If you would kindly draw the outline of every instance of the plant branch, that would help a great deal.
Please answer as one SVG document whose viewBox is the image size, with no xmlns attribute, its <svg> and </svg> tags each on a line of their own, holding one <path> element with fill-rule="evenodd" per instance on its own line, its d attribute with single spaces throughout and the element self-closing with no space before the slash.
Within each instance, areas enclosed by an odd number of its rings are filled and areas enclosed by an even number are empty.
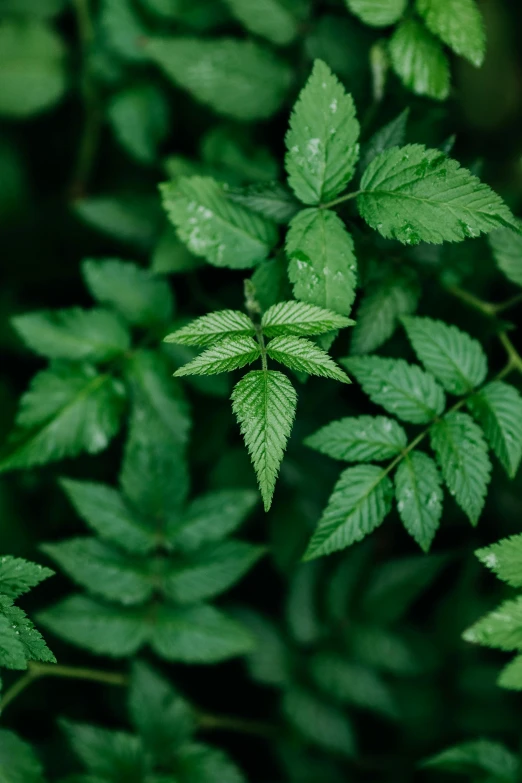
<svg viewBox="0 0 522 783">
<path fill-rule="evenodd" d="M 226 730 L 246 734 L 273 738 L 280 732 L 280 728 L 277 726 L 256 721 L 242 719 L 231 716 L 216 715 L 201 713 L 198 716 L 198 722 L 200 727 L 205 730 Z"/>
<path fill-rule="evenodd" d="M 359 190 L 347 194 L 324 204 L 320 204 L 319 207 L 321 209 L 327 209 L 355 198 L 364 191 Z"/>
</svg>

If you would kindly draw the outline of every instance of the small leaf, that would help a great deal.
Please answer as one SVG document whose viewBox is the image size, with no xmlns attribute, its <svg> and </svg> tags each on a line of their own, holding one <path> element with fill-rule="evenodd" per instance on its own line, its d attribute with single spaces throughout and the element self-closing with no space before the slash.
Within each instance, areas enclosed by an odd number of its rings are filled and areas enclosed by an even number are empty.
<svg viewBox="0 0 522 783">
<path fill-rule="evenodd" d="M 477 522 L 484 504 L 490 477 L 491 467 L 487 447 L 480 429 L 467 414 L 456 412 L 447 415 L 432 426 L 430 433 L 432 446 L 436 454 L 441 471 L 450 492 L 474 526 Z"/>
<path fill-rule="evenodd" d="M 264 334 L 269 337 L 285 336 L 290 335 L 301 336 L 318 335 L 336 329 L 340 329 L 353 324 L 352 320 L 320 307 L 297 301 L 287 301 L 275 304 L 264 313 L 261 324 Z"/>
<path fill-rule="evenodd" d="M 458 242 L 470 237 L 475 237 L 499 227 L 516 225 L 515 220 L 499 196 L 458 163 L 436 149 L 427 149 L 421 145 L 409 145 L 389 150 L 376 157 L 365 172 L 361 182 L 362 193 L 357 200 L 360 213 L 369 225 L 387 238 L 394 238 L 407 245 L 414 245 L 422 241 L 440 244 L 445 241 Z"/>
<path fill-rule="evenodd" d="M 210 375 L 235 370 L 253 362 L 261 356 L 260 345 L 250 337 L 228 337 L 210 346 L 190 362 L 177 370 L 174 374 L 177 377 L 188 375 Z"/>
<path fill-rule="evenodd" d="M 508 474 L 512 479 L 516 475 L 522 456 L 522 397 L 516 388 L 511 385 L 499 381 L 495 381 L 486 386 L 469 398 L 467 404 L 473 416 L 481 426 L 490 445 Z"/>
<path fill-rule="evenodd" d="M 518 655 L 509 663 L 503 668 L 497 682 L 498 685 L 505 688 L 518 691 L 522 690 L 522 655 Z M 518 774 L 514 779 L 515 783 L 518 779 Z"/>
<path fill-rule="evenodd" d="M 501 783 L 514 783 L 518 780 L 520 765 L 518 758 L 508 750 L 504 745 L 487 740 L 481 739 L 460 744 L 445 750 L 423 762 L 422 766 L 439 770 L 467 775 L 475 780 L 484 779 Z"/>
<path fill-rule="evenodd" d="M 411 18 L 402 22 L 395 31 L 389 43 L 389 50 L 392 68 L 405 86 L 416 94 L 441 101 L 448 98 L 450 90 L 450 73 L 449 62 L 439 41 L 417 19 Z"/>
<path fill-rule="evenodd" d="M 31 746 L 12 732 L 5 729 L 0 729 L 0 768 L 2 772 L 2 783 L 44 783 L 43 770 L 42 766 Z"/>
<path fill-rule="evenodd" d="M 344 470 L 336 484 L 305 554 L 307 560 L 341 550 L 362 539 L 380 525 L 391 509 L 391 503 L 393 495 L 393 487 L 384 470 L 374 465 L 358 465 Z"/>
<path fill-rule="evenodd" d="M 522 572 L 521 568 L 522 560 L 522 534 L 503 539 L 499 542 L 483 548 L 476 550 L 475 554 L 482 563 L 492 571 L 501 579 L 513 587 L 522 587 Z"/>
<path fill-rule="evenodd" d="M 205 315 L 193 321 L 186 326 L 164 337 L 165 342 L 187 345 L 198 345 L 205 346 L 228 337 L 245 337 L 255 335 L 255 328 L 250 318 L 241 311 L 223 310 Z"/>
<path fill-rule="evenodd" d="M 157 160 L 159 146 L 169 132 L 170 120 L 169 104 L 165 93 L 152 83 L 129 87 L 117 93 L 111 98 L 107 109 L 108 117 L 117 138 L 123 148 L 138 162 L 146 164 L 152 164 Z"/>
<path fill-rule="evenodd" d="M 285 162 L 290 184 L 298 199 L 304 203 L 313 205 L 329 201 L 342 191 L 353 175 L 359 154 L 358 140 L 360 128 L 356 118 L 353 100 L 323 61 L 315 60 L 312 72 L 295 105 L 290 120 L 290 127 L 285 139 L 287 150 Z"/>
<path fill-rule="evenodd" d="M 101 362 L 109 360 L 126 351 L 130 346 L 130 335 L 118 317 L 109 311 L 101 309 L 85 310 L 78 307 L 66 310 L 44 311 L 17 316 L 12 321 L 13 326 L 28 347 L 35 352 L 52 359 L 66 359 L 74 361 L 84 361 Z"/>
<path fill-rule="evenodd" d="M 389 359 L 376 356 L 369 357 L 352 357 L 340 360 L 353 374 L 371 400 L 402 420 L 417 424 L 429 423 L 444 411 L 445 403 L 444 392 L 431 375 L 422 371 L 418 366 L 409 364 L 401 359 Z"/>
<path fill-rule="evenodd" d="M 261 36 L 278 45 L 287 45 L 294 39 L 298 31 L 298 19 L 291 13 L 287 3 L 282 0 L 259 0 L 255 4 L 248 0 L 226 0 L 227 5 L 234 16 L 251 32 Z"/>
<path fill-rule="evenodd" d="M 360 18 L 362 22 L 370 26 L 377 27 L 385 27 L 396 23 L 403 15 L 406 9 L 407 4 L 407 0 L 345 0 L 350 11 Z"/>
<path fill-rule="evenodd" d="M 491 233 L 488 239 L 497 265 L 507 278 L 517 285 L 522 287 L 522 232 L 517 232 L 510 229 L 501 229 Z M 519 225 L 521 221 L 516 221 Z"/>
<path fill-rule="evenodd" d="M 193 743 L 184 745 L 178 752 L 176 760 L 176 769 L 179 768 L 183 779 L 187 783 L 207 783 L 214 781 L 221 783 L 246 783 L 246 780 L 240 770 L 222 750 L 205 745 Z M 164 783 L 169 783 L 167 779 Z"/>
<path fill-rule="evenodd" d="M 483 65 L 486 49 L 485 27 L 481 12 L 474 0 L 416 0 L 416 7 L 431 32 L 436 35 L 457 54 L 464 57 L 477 67 Z"/>
<path fill-rule="evenodd" d="M 283 710 L 289 720 L 302 735 L 309 741 L 329 751 L 345 757 L 352 757 L 355 752 L 355 741 L 351 724 L 346 716 L 342 711 L 310 692 L 295 686 L 285 691 L 283 699 Z"/>
<path fill-rule="evenodd" d="M 395 486 L 398 511 L 404 526 L 425 552 L 429 551 L 432 541 L 440 523 L 443 495 L 440 476 L 434 461 L 424 453 L 418 451 L 414 451 L 405 456 L 398 468 L 395 475 Z"/>
<path fill-rule="evenodd" d="M 294 295 L 301 300 L 346 316 L 350 314 L 352 304 L 355 297 L 356 275 L 357 269 L 353 241 L 339 217 L 333 211 L 317 209 L 307 209 L 299 213 L 291 222 L 286 241 L 286 252 L 290 260 L 289 269 L 289 277 L 294 287 Z"/>
<path fill-rule="evenodd" d="M 125 732 L 108 730 L 85 724 L 62 721 L 62 726 L 74 751 L 88 771 L 99 779 L 107 781 L 128 781 L 144 780 L 146 766 L 145 754 L 139 738 Z"/>
<path fill-rule="evenodd" d="M 506 651 L 522 650 L 522 596 L 518 595 L 514 600 L 504 601 L 496 610 L 486 615 L 464 632 L 463 637 L 466 641 Z"/>
<path fill-rule="evenodd" d="M 409 114 L 408 108 L 401 112 L 396 118 L 378 130 L 374 134 L 362 148 L 359 166 L 363 172 L 373 160 L 373 159 L 389 148 L 399 146 L 403 146 L 406 138 L 406 127 Z"/>
<path fill-rule="evenodd" d="M 185 510 L 180 522 L 171 533 L 171 539 L 175 546 L 187 551 L 193 551 L 202 545 L 218 541 L 237 529 L 251 512 L 258 501 L 258 494 L 251 490 L 221 490 L 200 495 L 191 502 Z"/>
<path fill-rule="evenodd" d="M 0 593 L 14 599 L 27 592 L 41 582 L 53 575 L 54 572 L 50 569 L 23 559 L 10 556 L 4 556 L 0 558 Z"/>
<path fill-rule="evenodd" d="M 396 421 L 382 416 L 359 416 L 344 418 L 330 423 L 306 439 L 305 444 L 333 458 L 353 462 L 368 462 L 385 460 L 393 457 L 400 453 L 407 445 L 407 439 L 405 431 Z"/>
<path fill-rule="evenodd" d="M 136 191 L 107 195 L 77 198 L 73 204 L 74 213 L 91 228 L 133 248 L 149 252 L 156 243 L 162 222 L 161 206 L 158 202 L 156 194 L 152 195 L 146 192 Z"/>
<path fill-rule="evenodd" d="M 325 352 L 309 340 L 292 336 L 282 337 L 273 338 L 267 345 L 267 353 L 270 358 L 296 371 L 308 373 L 314 375 L 331 378 L 344 383 L 351 383 L 350 379 L 346 375 Z"/>
<path fill-rule="evenodd" d="M 22 610 L 13 604 L 13 600 L 7 596 L 0 594 L 0 665 L 15 669 L 26 669 L 29 661 L 39 661 L 49 663 L 56 663 L 56 659 L 47 646 L 40 633 Z"/>
<path fill-rule="evenodd" d="M 487 360 L 481 345 L 466 333 L 461 331 L 454 326 L 430 318 L 411 317 L 402 319 L 408 336 L 416 355 L 428 371 L 434 375 L 447 392 L 457 395 L 466 395 L 485 380 L 487 372 Z"/>
<path fill-rule="evenodd" d="M 294 388 L 286 376 L 277 371 L 261 371 L 250 371 L 234 388 L 232 395 L 233 409 L 239 424 L 257 476 L 266 512 L 270 507 L 278 471 L 291 430 L 296 408 L 297 398 Z"/>
<path fill-rule="evenodd" d="M 294 217 L 301 207 L 287 188 L 276 182 L 249 185 L 243 188 L 226 188 L 225 193 L 227 198 L 254 212 L 259 214 L 268 219 L 278 223 L 286 224 Z"/>
<path fill-rule="evenodd" d="M 275 224 L 231 201 L 216 181 L 209 177 L 184 177 L 174 183 L 166 183 L 161 186 L 163 204 L 169 218 L 176 228 L 180 238 L 194 255 L 202 257 L 215 266 L 240 269 L 250 267 L 267 257 L 276 240 Z"/>
</svg>

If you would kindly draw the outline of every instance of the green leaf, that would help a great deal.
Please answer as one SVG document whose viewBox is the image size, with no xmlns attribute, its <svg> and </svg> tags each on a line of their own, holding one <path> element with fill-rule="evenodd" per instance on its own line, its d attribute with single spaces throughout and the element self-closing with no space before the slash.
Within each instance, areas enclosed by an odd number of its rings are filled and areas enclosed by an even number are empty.
<svg viewBox="0 0 522 783">
<path fill-rule="evenodd" d="M 275 304 L 290 299 L 292 294 L 287 272 L 288 265 L 287 260 L 284 254 L 279 254 L 277 258 L 266 261 L 259 265 L 254 272 L 250 280 L 254 290 L 254 295 L 262 310 L 266 310 Z"/>
<path fill-rule="evenodd" d="M 0 729 L 0 766 L 2 783 L 44 783 L 43 768 L 30 745 L 21 739 L 14 733 L 5 729 Z"/>
<path fill-rule="evenodd" d="M 522 655 L 518 655 L 509 663 L 504 667 L 497 681 L 498 686 L 517 691 L 522 690 Z"/>
<path fill-rule="evenodd" d="M 480 344 L 466 333 L 451 325 L 430 318 L 410 317 L 403 319 L 403 324 L 416 355 L 428 371 L 434 375 L 448 393 L 459 395 L 468 394 L 483 382 L 487 373 L 487 359 Z"/>
<path fill-rule="evenodd" d="M 232 371 L 254 362 L 261 356 L 261 350 L 259 344 L 251 337 L 228 337 L 211 345 L 189 363 L 180 368 L 174 373 L 175 377 L 179 377 L 187 375 L 209 375 Z"/>
<path fill-rule="evenodd" d="M 355 741 L 351 724 L 346 716 L 342 711 L 310 692 L 296 686 L 285 691 L 283 699 L 283 710 L 289 720 L 298 731 L 309 741 L 329 751 L 348 758 L 355 754 Z"/>
<path fill-rule="evenodd" d="M 487 447 L 480 429 L 467 414 L 456 412 L 447 415 L 441 420 L 435 423 L 430 432 L 432 446 L 435 452 L 445 481 L 451 494 L 474 526 L 477 522 L 484 504 L 490 477 L 491 467 Z"/>
<path fill-rule="evenodd" d="M 489 384 L 469 398 L 467 404 L 473 416 L 481 426 L 490 445 L 508 474 L 512 479 L 516 475 L 522 456 L 522 397 L 516 388 L 511 385 L 498 381 Z"/>
<path fill-rule="evenodd" d="M 246 780 L 240 770 L 223 751 L 206 745 L 192 743 L 181 748 L 176 759 L 176 764 L 180 769 L 183 783 L 207 783 L 214 781 L 221 783 L 246 783 Z"/>
<path fill-rule="evenodd" d="M 147 59 L 142 42 L 148 32 L 132 0 L 102 0 L 99 18 L 99 25 L 102 33 L 111 51 L 120 58 L 131 63 L 139 63 Z"/>
<path fill-rule="evenodd" d="M 301 646 L 313 645 L 321 640 L 324 634 L 324 630 L 318 610 L 318 597 L 320 573 L 317 562 L 302 564 L 296 568 L 290 580 L 286 600 L 286 624 L 293 640 Z"/>
<path fill-rule="evenodd" d="M 395 31 L 389 43 L 389 51 L 392 68 L 405 86 L 417 95 L 426 96 L 436 100 L 442 101 L 448 98 L 450 90 L 450 73 L 449 62 L 439 41 L 417 19 L 411 18 L 402 22 Z"/>
<path fill-rule="evenodd" d="M 227 185 L 262 181 L 268 183 L 277 178 L 279 174 L 279 164 L 268 147 L 261 144 L 254 144 L 252 137 L 244 128 L 238 126 L 233 127 L 228 124 L 216 125 L 206 132 L 201 141 L 201 153 L 204 163 L 220 172 L 217 176 L 223 178 L 226 184 L 225 189 L 229 190 Z"/>
<path fill-rule="evenodd" d="M 505 601 L 494 611 L 485 616 L 464 632 L 463 637 L 466 641 L 507 651 L 518 650 L 522 649 L 522 596 L 518 596 L 513 600 Z"/>
<path fill-rule="evenodd" d="M 220 114 L 244 121 L 251 121 L 271 117 L 280 107 L 289 86 L 291 72 L 286 63 L 276 57 L 273 52 L 254 42 L 224 38 L 203 40 L 186 36 L 182 37 L 149 38 L 144 47 L 149 57 L 164 70 L 166 76 L 182 89 L 186 90 L 202 103 L 208 105 Z"/>
<path fill-rule="evenodd" d="M 398 146 L 403 146 L 406 138 L 406 127 L 409 115 L 409 107 L 400 113 L 396 118 L 375 132 L 366 144 L 362 146 L 360 165 L 361 170 L 364 171 L 375 158 L 387 149 Z"/>
<path fill-rule="evenodd" d="M 440 244 L 445 241 L 458 242 L 470 237 L 475 237 L 499 227 L 514 224 L 514 218 L 499 196 L 465 169 L 461 168 L 459 163 L 437 150 L 430 150 L 421 145 L 408 145 L 384 152 L 374 160 L 364 174 L 361 184 L 362 193 L 357 200 L 361 215 L 371 227 L 379 231 L 384 237 L 397 239 L 404 244 L 414 245 L 422 241 Z"/>
<path fill-rule="evenodd" d="M 514 783 L 518 780 L 520 765 L 519 759 L 502 745 L 485 739 L 481 739 L 460 744 L 445 750 L 423 762 L 424 767 L 471 776 L 474 780 L 483 779 L 500 783 Z"/>
<path fill-rule="evenodd" d="M 352 333 L 351 351 L 354 355 L 372 353 L 392 336 L 399 322 L 400 317 L 414 312 L 419 301 L 420 291 L 417 278 L 408 273 L 396 274 L 367 287 L 359 305 L 357 312 L 356 323 Z"/>
<path fill-rule="evenodd" d="M 267 346 L 267 353 L 270 358 L 296 371 L 304 372 L 314 375 L 331 378 L 344 383 L 352 383 L 346 375 L 324 351 L 311 341 L 302 338 L 290 336 L 282 336 L 272 339 Z"/>
<path fill-rule="evenodd" d="M 286 241 L 286 252 L 290 260 L 288 272 L 296 298 L 343 315 L 349 315 L 355 295 L 356 277 L 356 262 L 353 241 L 340 219 L 334 212 L 327 210 L 306 209 L 299 213 L 291 222 Z"/>
<path fill-rule="evenodd" d="M 88 365 L 75 365 L 55 363 L 47 370 L 42 371 L 33 378 L 30 389 L 22 396 L 15 430 L 0 462 L 0 471 L 47 463 L 68 456 L 75 456 L 83 451 L 93 454 L 103 450 L 118 430 L 124 397 L 121 384 L 107 374 L 98 374 L 94 368 Z"/>
<path fill-rule="evenodd" d="M 511 536 L 489 546 L 476 550 L 475 554 L 481 562 L 491 570 L 501 579 L 513 587 L 522 587 L 522 573 L 521 569 L 522 559 L 522 534 L 514 536 Z"/>
<path fill-rule="evenodd" d="M 356 116 L 353 100 L 323 61 L 315 60 L 312 72 L 295 105 L 290 120 L 290 127 L 285 139 L 287 150 L 285 163 L 290 185 L 298 199 L 304 203 L 313 205 L 329 201 L 341 192 L 352 178 L 359 155 L 358 139 L 360 128 Z"/>
<path fill-rule="evenodd" d="M 0 608 L 0 665 L 8 669 L 23 670 L 27 668 L 27 660 L 26 649 L 13 629 L 10 620 L 2 614 Z"/>
<path fill-rule="evenodd" d="M 391 509 L 393 490 L 391 482 L 383 469 L 372 465 L 358 465 L 344 470 L 336 484 L 305 554 L 307 560 L 332 553 L 345 548 L 362 539 L 380 525 Z"/>
<path fill-rule="evenodd" d="M 398 455 L 407 445 L 407 437 L 405 431 L 396 421 L 383 416 L 364 416 L 348 417 L 331 422 L 306 439 L 305 444 L 333 458 L 351 462 L 368 462 L 386 460 Z"/>
<path fill-rule="evenodd" d="M 0 559 L 0 593 L 14 599 L 27 592 L 44 580 L 53 575 L 53 571 L 38 564 L 33 563 L 23 559 L 10 556 L 2 556 Z"/>
<path fill-rule="evenodd" d="M 250 371 L 234 388 L 232 395 L 233 411 L 236 416 L 256 473 L 266 512 L 270 508 L 279 467 L 282 460 L 287 440 L 290 434 L 295 413 L 297 398 L 294 388 L 286 376 L 277 371 Z"/>
<path fill-rule="evenodd" d="M 173 533 L 171 539 L 175 546 L 187 551 L 193 551 L 202 545 L 218 541 L 237 529 L 251 512 L 258 501 L 258 494 L 251 490 L 231 489 L 233 490 L 221 490 L 200 495 L 191 502 L 186 509 L 179 525 Z"/>
<path fill-rule="evenodd" d="M 355 323 L 350 319 L 346 318 L 332 311 L 299 301 L 287 301 L 275 304 L 264 313 L 261 323 L 264 335 L 271 337 L 293 335 L 297 336 L 318 335 L 336 329 L 344 328 Z"/>
<path fill-rule="evenodd" d="M 445 397 L 442 389 L 431 375 L 422 371 L 418 366 L 409 364 L 401 359 L 392 359 L 373 356 L 369 357 L 350 357 L 341 361 L 353 374 L 371 400 L 402 420 L 417 424 L 427 424 L 444 411 L 445 405 Z"/>
<path fill-rule="evenodd" d="M 0 27 L 0 115 L 22 119 L 49 109 L 61 99 L 66 89 L 67 81 L 65 66 L 65 48 L 60 38 L 51 27 L 35 18 L 20 19 L 12 18 L 4 18 Z"/>
<path fill-rule="evenodd" d="M 144 780 L 146 768 L 145 755 L 139 738 L 126 732 L 106 730 L 95 726 L 62 720 L 61 724 L 75 753 L 89 772 L 103 780 L 114 782 L 127 780 L 132 783 Z"/>
<path fill-rule="evenodd" d="M 12 325 L 25 343 L 32 351 L 52 359 L 100 362 L 109 360 L 126 351 L 130 346 L 130 334 L 117 316 L 110 312 L 102 309 L 84 310 L 80 308 L 72 308 L 67 310 L 43 311 L 17 316 L 12 319 Z"/>
<path fill-rule="evenodd" d="M 164 342 L 186 345 L 198 345 L 205 346 L 223 339 L 232 337 L 237 338 L 255 335 L 255 328 L 250 318 L 244 312 L 233 310 L 223 310 L 205 315 L 191 322 L 186 326 L 164 337 Z"/>
<path fill-rule="evenodd" d="M 250 267 L 267 257 L 276 240 L 275 224 L 227 199 L 222 187 L 210 177 L 182 177 L 177 183 L 166 183 L 161 186 L 163 204 L 169 218 L 176 228 L 180 239 L 185 242 L 191 252 L 206 259 L 211 264 L 221 267 L 225 266 L 240 269 Z"/>
<path fill-rule="evenodd" d="M 287 45 L 296 37 L 298 30 L 298 18 L 292 14 L 288 3 L 283 0 L 260 0 L 254 4 L 248 0 L 226 0 L 226 3 L 234 17 L 238 19 L 250 32 L 261 36 L 278 45 Z"/>
<path fill-rule="evenodd" d="M 379 27 L 389 26 L 396 23 L 403 15 L 406 9 L 407 4 L 407 0 L 345 0 L 349 10 L 361 19 L 361 21 L 370 26 Z"/>
<path fill-rule="evenodd" d="M 152 551 L 157 544 L 156 530 L 147 526 L 139 516 L 129 506 L 118 491 L 111 487 L 100 483 L 62 479 L 60 483 L 77 513 L 99 537 L 112 543 L 131 553 L 142 554 Z"/>
<path fill-rule="evenodd" d="M 156 275 L 184 273 L 195 269 L 202 265 L 203 261 L 192 255 L 184 243 L 179 239 L 173 225 L 167 225 L 165 230 L 159 239 L 156 245 L 151 258 L 151 272 Z"/>
<path fill-rule="evenodd" d="M 491 233 L 488 238 L 497 265 L 507 278 L 517 285 L 522 287 L 522 233 L 509 229 L 501 229 Z M 521 221 L 517 221 L 519 225 Z"/>
<path fill-rule="evenodd" d="M 429 551 L 431 544 L 439 525 L 442 512 L 443 493 L 441 483 L 441 478 L 433 460 L 424 453 L 417 451 L 413 451 L 405 456 L 398 468 L 395 475 L 395 486 L 398 511 L 405 528 L 425 552 Z"/>
<path fill-rule="evenodd" d="M 56 659 L 47 646 L 43 638 L 22 610 L 14 605 L 12 599 L 4 595 L 0 595 L 0 618 L 1 622 L 0 631 L 0 665 L 10 668 L 21 669 L 27 669 L 27 661 L 38 661 L 50 663 L 56 663 Z"/>
<path fill-rule="evenodd" d="M 135 192 L 129 193 L 83 198 L 77 198 L 73 204 L 74 213 L 84 222 L 96 231 L 105 234 L 118 241 L 140 250 L 149 252 L 157 240 L 162 221 L 161 207 L 155 194 Z"/>
<path fill-rule="evenodd" d="M 98 260 L 85 260 L 82 265 L 82 272 L 87 286 L 94 298 L 103 304 L 112 307 L 124 317 L 129 323 L 145 327 L 169 321 L 172 317 L 174 305 L 172 293 L 167 282 L 153 275 L 149 271 L 132 264 L 114 259 Z"/>
<path fill-rule="evenodd" d="M 243 188 L 225 188 L 226 197 L 236 203 L 277 223 L 287 224 L 300 209 L 300 205 L 286 187 L 276 182 L 249 185 Z"/>
<path fill-rule="evenodd" d="M 246 663 L 250 677 L 256 682 L 271 685 L 279 686 L 284 685 L 291 679 L 289 655 L 284 638 L 272 621 L 248 609 L 242 609 L 237 612 L 238 618 L 247 626 L 255 641 L 255 645 L 246 657 Z"/>
<path fill-rule="evenodd" d="M 169 104 L 163 91 L 153 84 L 145 84 L 129 87 L 115 94 L 110 100 L 107 111 L 109 121 L 118 140 L 123 148 L 137 161 L 146 164 L 153 164 L 158 156 L 158 148 L 169 132 L 170 119 Z"/>
<path fill-rule="evenodd" d="M 436 35 L 457 54 L 467 58 L 475 67 L 480 67 L 483 63 L 486 51 L 486 42 L 485 27 L 481 12 L 474 0 L 416 0 L 416 7 L 431 32 Z"/>
</svg>

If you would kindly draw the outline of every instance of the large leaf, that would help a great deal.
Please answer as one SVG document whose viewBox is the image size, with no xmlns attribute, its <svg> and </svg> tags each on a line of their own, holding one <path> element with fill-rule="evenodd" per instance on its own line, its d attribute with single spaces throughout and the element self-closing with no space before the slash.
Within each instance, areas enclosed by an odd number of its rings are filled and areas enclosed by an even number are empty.
<svg viewBox="0 0 522 783">
<path fill-rule="evenodd" d="M 191 93 L 197 100 L 208 105 L 217 112 L 244 121 L 250 121 L 270 117 L 279 109 L 290 82 L 290 68 L 269 50 L 254 42 L 223 38 L 208 40 L 187 37 L 150 38 L 144 47 L 149 56 L 158 64 L 175 84 Z"/>
<path fill-rule="evenodd" d="M 466 413 L 454 412 L 435 423 L 431 430 L 431 443 L 436 455 L 442 474 L 451 494 L 473 524 L 477 523 L 484 504 L 490 477 L 491 467 L 487 447 L 480 429 Z"/>
<path fill-rule="evenodd" d="M 290 260 L 289 269 L 289 276 L 294 288 L 296 298 L 343 315 L 349 315 L 355 295 L 356 277 L 356 262 L 353 241 L 339 217 L 333 211 L 318 209 L 307 209 L 299 213 L 291 222 L 286 241 L 286 251 Z"/>
<path fill-rule="evenodd" d="M 404 526 L 424 551 L 428 551 L 440 522 L 443 496 L 440 476 L 434 461 L 424 453 L 416 451 L 405 456 L 398 468 L 395 475 L 395 485 L 398 511 Z"/>
<path fill-rule="evenodd" d="M 232 310 L 222 310 L 204 315 L 178 330 L 164 337 L 165 342 L 186 345 L 196 345 L 205 346 L 225 338 L 255 336 L 254 324 L 246 314 L 240 311 Z"/>
<path fill-rule="evenodd" d="M 287 150 L 285 162 L 290 184 L 298 199 L 304 203 L 313 205 L 329 201 L 342 191 L 353 175 L 359 154 L 358 138 L 360 127 L 355 115 L 355 108 L 352 97 L 345 90 L 323 61 L 316 60 L 311 74 L 296 103 L 290 119 L 290 128 L 285 138 Z"/>
<path fill-rule="evenodd" d="M 262 217 L 227 199 L 220 185 L 210 177 L 182 177 L 177 183 L 168 183 L 161 186 L 163 202 L 169 218 L 177 229 L 179 236 L 196 256 L 204 257 L 208 262 L 216 266 L 226 266 L 239 269 L 249 267 L 266 258 L 276 239 L 276 234 L 274 224 Z"/>
<path fill-rule="evenodd" d="M 402 427 L 394 420 L 381 416 L 360 416 L 356 417 L 347 417 L 330 423 L 306 439 L 305 444 L 331 457 L 351 462 L 369 462 L 389 459 L 400 453 L 407 446 L 407 437 Z"/>
<path fill-rule="evenodd" d="M 518 286 L 522 286 L 522 234 L 509 229 L 501 229 L 490 234 L 489 240 L 495 260 L 499 268 L 506 276 L 510 280 Z"/>
<path fill-rule="evenodd" d="M 468 59 L 473 65 L 480 67 L 484 60 L 486 49 L 486 39 L 484 22 L 480 11 L 475 0 L 416 0 L 416 8 L 423 18 L 428 28 L 458 54 Z"/>
<path fill-rule="evenodd" d="M 401 148 L 394 148 L 376 157 L 365 172 L 361 182 L 362 192 L 357 201 L 361 215 L 371 227 L 379 231 L 384 237 L 397 239 L 404 244 L 413 245 L 422 241 L 440 244 L 445 241 L 456 242 L 488 232 L 500 227 L 517 225 L 510 211 L 498 195 L 455 161 L 436 149 L 427 149 L 421 145 L 408 145 Z"/>
<path fill-rule="evenodd" d="M 267 353 L 270 358 L 296 371 L 304 372 L 314 375 L 331 378 L 344 383 L 351 383 L 346 375 L 325 352 L 314 343 L 307 339 L 291 336 L 274 337 L 267 345 Z"/>
<path fill-rule="evenodd" d="M 407 5 L 407 0 L 346 0 L 348 8 L 362 20 L 365 24 L 376 27 L 382 27 L 394 24 L 402 17 Z"/>
<path fill-rule="evenodd" d="M 0 780 L 4 783 L 44 783 L 43 770 L 42 766 L 31 746 L 22 740 L 14 733 L 5 729 L 0 729 Z"/>
<path fill-rule="evenodd" d="M 471 412 L 483 429 L 487 439 L 509 476 L 513 479 L 518 469 L 522 456 L 522 397 L 514 386 L 498 381 L 489 384 L 468 399 L 468 406 Z"/>
<path fill-rule="evenodd" d="M 250 371 L 235 387 L 232 394 L 233 409 L 238 421 L 256 472 L 265 510 L 270 508 L 278 471 L 292 426 L 296 408 L 297 398 L 294 388 L 286 376 L 277 371 Z"/>
<path fill-rule="evenodd" d="M 177 370 L 174 375 L 178 377 L 189 375 L 209 375 L 232 371 L 252 363 L 261 356 L 261 350 L 259 344 L 249 336 L 239 337 L 235 336 L 226 338 L 213 344 L 191 361 Z"/>
<path fill-rule="evenodd" d="M 253 4 L 250 0 L 225 0 L 228 6 L 235 17 L 251 32 L 264 37 L 276 44 L 283 45 L 289 44 L 295 37 L 298 31 L 298 17 L 291 13 L 291 5 L 283 0 L 259 0 Z"/>
<path fill-rule="evenodd" d="M 359 465 L 347 469 L 342 473 L 329 500 L 307 549 L 304 559 L 311 559 L 343 549 L 362 539 L 380 525 L 391 508 L 393 489 L 391 482 L 383 469 L 372 465 Z"/>
<path fill-rule="evenodd" d="M 397 28 L 392 37 L 389 44 L 389 50 L 392 67 L 407 88 L 411 89 L 416 94 L 439 100 L 443 100 L 448 97 L 450 89 L 450 75 L 449 62 L 439 41 L 417 19 L 411 18 L 401 23 Z"/>
</svg>

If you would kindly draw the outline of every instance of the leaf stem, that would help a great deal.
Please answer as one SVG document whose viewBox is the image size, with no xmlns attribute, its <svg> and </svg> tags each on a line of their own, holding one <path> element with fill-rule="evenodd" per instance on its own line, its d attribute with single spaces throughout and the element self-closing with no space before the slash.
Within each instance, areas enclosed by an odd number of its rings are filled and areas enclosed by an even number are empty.
<svg viewBox="0 0 522 783">
<path fill-rule="evenodd" d="M 355 198 L 359 195 L 365 191 L 358 190 L 347 194 L 324 204 L 320 204 L 319 207 L 321 209 L 327 209 Z"/>
<path fill-rule="evenodd" d="M 229 716 L 201 713 L 197 716 L 199 725 L 202 729 L 211 730 L 227 730 L 240 733 L 268 737 L 273 737 L 278 734 L 280 730 L 277 726 L 260 722 Z"/>
</svg>

